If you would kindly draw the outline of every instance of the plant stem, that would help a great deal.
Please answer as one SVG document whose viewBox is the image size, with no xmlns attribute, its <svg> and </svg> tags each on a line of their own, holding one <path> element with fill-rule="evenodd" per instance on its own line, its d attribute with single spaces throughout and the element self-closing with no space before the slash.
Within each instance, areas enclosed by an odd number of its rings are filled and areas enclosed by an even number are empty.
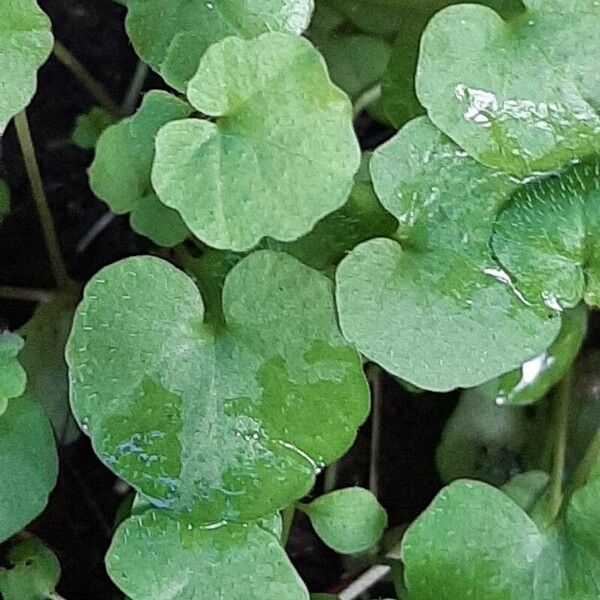
<svg viewBox="0 0 600 600">
<path fill-rule="evenodd" d="M 554 440 L 552 456 L 552 469 L 549 487 L 549 499 L 548 510 L 549 522 L 553 523 L 560 511 L 563 497 L 562 488 L 564 475 L 569 407 L 571 392 L 572 375 L 570 371 L 558 385 L 554 393 L 553 400 L 553 436 Z"/>
<path fill-rule="evenodd" d="M 370 462 L 369 475 L 369 489 L 377 498 L 379 491 L 380 454 L 381 430 L 381 378 L 382 374 L 379 366 L 371 363 L 367 368 L 368 378 L 371 384 L 372 398 L 371 427 Z"/>
<path fill-rule="evenodd" d="M 49 302 L 54 294 L 52 291 L 44 289 L 34 288 L 23 288 L 11 286 L 0 286 L 0 299 L 20 300 L 29 302 L 42 303 Z"/>
<path fill-rule="evenodd" d="M 129 115 L 133 113 L 145 81 L 149 72 L 149 67 L 144 61 L 139 60 L 120 109 L 124 115 Z"/>
<path fill-rule="evenodd" d="M 284 548 L 288 541 L 296 509 L 296 505 L 293 503 L 288 506 L 282 511 L 282 528 L 281 543 Z"/>
<path fill-rule="evenodd" d="M 578 489 L 586 483 L 592 470 L 600 457 L 600 430 L 598 430 L 591 441 L 583 458 L 579 464 L 567 491 L 564 496 L 568 498 Z"/>
<path fill-rule="evenodd" d="M 47 201 L 31 135 L 26 113 L 23 111 L 15 116 L 15 125 L 34 199 L 41 224 L 46 245 L 48 250 L 52 269 L 57 286 L 61 289 L 68 289 L 71 284 L 65 265 L 63 261 L 53 220 Z"/>
<path fill-rule="evenodd" d="M 101 84 L 94 79 L 94 78 L 76 57 L 59 41 L 55 41 L 53 52 L 56 58 L 79 80 L 82 85 L 99 104 L 107 110 L 118 116 L 121 112 L 119 107 L 106 92 Z"/>
<path fill-rule="evenodd" d="M 367 107 L 374 102 L 378 100 L 381 96 L 382 91 L 381 84 L 378 84 L 368 89 L 359 96 L 355 102 L 353 107 L 353 111 L 354 119 L 356 119 L 361 112 Z"/>
</svg>

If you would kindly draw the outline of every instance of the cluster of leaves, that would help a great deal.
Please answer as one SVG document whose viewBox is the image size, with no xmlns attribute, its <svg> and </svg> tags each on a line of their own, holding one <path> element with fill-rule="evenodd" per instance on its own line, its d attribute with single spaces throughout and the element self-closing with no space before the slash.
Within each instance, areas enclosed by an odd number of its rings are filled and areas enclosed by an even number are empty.
<svg viewBox="0 0 600 600">
<path fill-rule="evenodd" d="M 346 452 L 369 413 L 369 391 L 362 367 L 366 358 L 408 384 L 435 392 L 468 387 L 445 431 L 438 455 L 440 473 L 448 481 L 468 476 L 447 486 L 404 536 L 396 581 L 400 596 L 415 600 L 458 598 L 581 600 L 600 595 L 598 438 L 579 427 L 588 407 L 573 411 L 570 443 L 579 450 L 567 470 L 570 483 L 556 501 L 557 464 L 547 461 L 548 433 L 560 429 L 545 397 L 570 372 L 586 333 L 587 309 L 599 303 L 600 86 L 596 68 L 600 7 L 595 0 L 493 1 L 470 5 L 440 0 L 417 7 L 410 0 L 321 0 L 315 8 L 310 0 L 230 1 L 126 0 L 128 33 L 139 56 L 177 92 L 149 91 L 135 114 L 121 120 L 97 109 L 79 120 L 73 141 L 96 151 L 89 178 L 92 189 L 117 214 L 128 214 L 133 230 L 166 248 L 191 240 L 204 251 L 199 258 L 184 257 L 177 268 L 161 257 L 133 257 L 104 268 L 88 283 L 71 325 L 75 301 L 61 296 L 41 307 L 19 337 L 6 332 L 0 339 L 0 460 L 12 483 L 0 493 L 0 541 L 10 538 L 41 512 L 56 479 L 57 461 L 50 419 L 57 437 L 67 443 L 76 433 L 65 410 L 66 368 L 60 350 L 66 344 L 72 413 L 102 462 L 137 492 L 133 508 L 116 533 L 105 562 L 111 578 L 132 600 L 212 597 L 306 600 L 310 594 L 287 558 L 281 512 L 297 507 L 308 515 L 319 537 L 339 553 L 361 553 L 376 547 L 388 520 L 372 493 L 357 487 L 333 492 L 304 505 L 297 502 L 312 490 L 318 473 Z M 0 130 L 30 100 L 36 71 L 49 54 L 52 40 L 48 21 L 33 0 L 0 0 L 0 88 Z M 13 569 L 0 571 L 0 589 L 9 600 L 23 579 L 48 594 L 61 573 L 46 549 L 27 542 L 13 550 Z M 401 128 L 389 141 L 362 157 L 353 126 L 354 111 L 366 104 L 374 117 Z M 0 216 L 9 196 L 0 186 Z"/>
</svg>

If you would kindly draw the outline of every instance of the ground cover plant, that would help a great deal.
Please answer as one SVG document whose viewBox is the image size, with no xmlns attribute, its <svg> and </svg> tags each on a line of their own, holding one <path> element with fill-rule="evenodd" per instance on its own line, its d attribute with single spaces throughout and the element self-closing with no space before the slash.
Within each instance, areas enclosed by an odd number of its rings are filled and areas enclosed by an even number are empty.
<svg viewBox="0 0 600 600">
<path fill-rule="evenodd" d="M 600 265 L 600 3 L 595 0 L 313 0 L 0 0 L 0 596 L 5 600 L 214 600 L 347 600 L 377 598 L 408 600 L 592 600 L 600 597 Z"/>
</svg>

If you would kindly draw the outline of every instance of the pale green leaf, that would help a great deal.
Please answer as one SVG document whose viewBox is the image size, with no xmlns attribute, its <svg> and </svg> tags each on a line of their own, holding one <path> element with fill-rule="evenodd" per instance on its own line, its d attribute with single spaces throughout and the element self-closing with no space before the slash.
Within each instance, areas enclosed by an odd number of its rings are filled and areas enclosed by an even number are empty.
<svg viewBox="0 0 600 600">
<path fill-rule="evenodd" d="M 600 81 L 597 75 L 600 41 L 600 4 L 594 0 L 526 0 L 527 10 L 506 22 L 491 8 L 467 4 L 449 7 L 432 18 L 423 35 L 416 79 L 417 94 L 433 122 L 471 155 L 483 163 L 523 176 L 535 171 L 546 171 L 600 150 L 600 118 L 596 112 L 600 105 Z"/>
<path fill-rule="evenodd" d="M 199 292 L 188 277 L 165 261 L 149 257 L 131 258 L 105 268 L 88 284 L 82 304 L 78 308 L 66 354 L 70 369 L 72 409 L 81 425 L 90 435 L 98 456 L 112 469 L 156 505 L 191 511 L 204 523 L 254 518 L 277 511 L 305 494 L 312 487 L 316 473 L 346 451 L 368 412 L 368 393 L 358 354 L 342 337 L 337 327 L 330 280 L 284 253 L 258 251 L 238 263 L 228 275 L 223 288 L 222 314 L 205 314 Z"/>
<path fill-rule="evenodd" d="M 600 306 L 600 159 L 595 159 L 591 162 L 580 164 L 553 175 L 536 180 L 518 189 L 496 221 L 492 243 L 493 250 L 501 263 L 529 302 L 558 310 L 578 304 L 582 298 L 589 305 Z"/>
<path fill-rule="evenodd" d="M 371 171 L 376 192 L 382 203 L 400 222 L 395 240 L 378 238 L 361 244 L 341 262 L 337 272 L 337 302 L 342 332 L 367 357 L 395 375 L 419 387 L 439 391 L 477 385 L 512 369 L 546 350 L 559 332 L 560 320 L 543 309 L 536 310 L 525 303 L 490 253 L 489 242 L 496 213 L 516 184 L 504 174 L 487 169 L 469 157 L 423 117 L 410 122 L 393 138 L 375 152 L 371 161 Z"/>
<path fill-rule="evenodd" d="M 19 531 L 40 514 L 46 505 L 50 491 L 54 488 L 57 476 L 58 462 L 52 429 L 39 404 L 26 394 L 21 398 L 10 400 L 6 411 L 0 418 L 0 473 L 2 473 L 2 484 L 0 488 L 0 543 Z"/>
<path fill-rule="evenodd" d="M 160 245 L 175 245 L 186 239 L 187 230 L 177 212 L 158 202 L 152 188 L 150 177 L 155 152 L 154 142 L 159 129 L 166 123 L 189 116 L 191 109 L 186 103 L 163 91 L 151 91 L 145 95 L 142 104 L 136 114 L 106 129 L 97 142 L 95 158 L 90 168 L 90 185 L 95 194 L 107 203 L 113 212 L 121 214 L 131 213 L 131 225 L 137 232 L 148 237 Z"/>
<path fill-rule="evenodd" d="M 101 107 L 93 106 L 89 112 L 78 116 L 71 137 L 74 144 L 83 149 L 93 149 L 104 130 L 111 125 L 115 123 L 116 119 L 113 113 Z"/>
<path fill-rule="evenodd" d="M 152 179 L 160 200 L 180 212 L 187 225 L 198 238 L 213 247 L 240 251 L 252 248 L 264 237 L 269 236 L 281 241 L 292 241 L 309 232 L 319 220 L 343 205 L 351 190 L 353 177 L 359 167 L 360 152 L 352 126 L 351 106 L 347 98 L 329 79 L 322 57 L 306 39 L 271 32 L 251 41 L 229 38 L 211 47 L 203 57 L 198 71 L 188 87 L 188 97 L 193 106 L 216 121 L 190 119 L 169 123 L 158 133 Z"/>
<path fill-rule="evenodd" d="M 106 559 L 107 569 L 114 582 L 133 600 L 180 600 L 229 598 L 237 600 L 308 600 L 308 592 L 290 562 L 277 538 L 254 523 L 237 524 L 231 523 L 209 528 L 195 525 L 171 516 L 165 511 L 152 509 L 140 515 L 133 516 L 124 522 L 117 531 Z"/>
<path fill-rule="evenodd" d="M 323 541 L 334 550 L 343 554 L 354 554 L 367 551 L 377 545 L 387 526 L 387 515 L 385 511 L 371 492 L 362 488 L 354 487 L 334 491 L 326 494 L 307 504 L 299 507 L 307 514 L 316 532 Z"/>
<path fill-rule="evenodd" d="M 8 399 L 19 397 L 24 393 L 27 381 L 27 376 L 17 357 L 23 348 L 24 343 L 21 337 L 16 334 L 8 332 L 0 333 L 0 416 L 6 408 Z"/>
<path fill-rule="evenodd" d="M 8 554 L 8 560 L 11 566 L 7 569 L 0 568 L 0 593 L 3 600 L 43 600 L 52 597 L 61 575 L 61 570 L 59 562 L 54 553 L 39 540 L 35 538 L 29 538 L 12 548 Z"/>
<path fill-rule="evenodd" d="M 127 0 L 128 15 L 126 22 L 127 31 L 139 56 L 163 77 L 167 83 L 182 92 L 196 71 L 202 56 L 210 46 L 230 36 L 237 36 L 241 38 L 253 38 L 262 33 L 277 31 L 300 34 L 305 30 L 309 23 L 313 7 L 313 0 Z"/>
<path fill-rule="evenodd" d="M 453 483 L 442 491 L 428 508 L 407 531 L 402 544 L 402 558 L 405 565 L 405 583 L 411 600 L 453 600 L 470 597 L 491 600 L 589 600 L 600 596 L 600 504 L 597 497 L 600 492 L 600 465 L 597 464 L 586 485 L 578 490 L 568 501 L 557 523 L 550 525 L 535 522 L 508 496 L 484 483 L 464 480 Z"/>
<path fill-rule="evenodd" d="M 11 196 L 10 189 L 7 184 L 3 179 L 0 179 L 0 222 L 10 211 L 10 204 Z"/>
<path fill-rule="evenodd" d="M 35 92 L 37 83 L 37 71 L 49 57 L 53 44 L 50 21 L 45 13 L 40 9 L 36 0 L 0 0 L 0 70 L 0 137 L 9 121 L 29 104 Z"/>
</svg>

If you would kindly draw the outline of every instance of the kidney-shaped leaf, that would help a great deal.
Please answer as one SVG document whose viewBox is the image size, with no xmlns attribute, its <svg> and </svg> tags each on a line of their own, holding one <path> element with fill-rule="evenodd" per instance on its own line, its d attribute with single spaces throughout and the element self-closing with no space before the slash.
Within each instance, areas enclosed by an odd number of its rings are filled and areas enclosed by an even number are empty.
<svg viewBox="0 0 600 600">
<path fill-rule="evenodd" d="M 357 352 L 343 339 L 336 325 L 330 280 L 283 253 L 259 251 L 239 262 L 227 276 L 223 290 L 222 315 L 204 315 L 202 299 L 192 280 L 167 262 L 149 257 L 127 259 L 106 268 L 93 278 L 77 311 L 67 351 L 74 414 L 89 435 L 101 460 L 155 504 L 194 512 L 201 522 L 255 518 L 271 513 L 308 492 L 320 467 L 338 458 L 349 446 L 368 411 L 368 393 Z"/>
<path fill-rule="evenodd" d="M 600 57 L 600 6 L 596 0 L 526 0 L 526 11 L 506 22 L 490 8 L 466 4 L 451 7 L 440 12 L 431 20 L 423 36 L 416 80 L 417 94 L 433 122 L 471 155 L 486 164 L 523 175 L 535 170 L 549 170 L 600 149 L 600 81 L 597 75 L 597 64 Z"/>
<path fill-rule="evenodd" d="M 201 57 L 211 45 L 233 35 L 249 39 L 265 32 L 280 31 L 300 35 L 309 24 L 314 0 L 128 0 L 127 31 L 138 54 L 172 86 L 183 92 L 187 83 L 196 71 Z"/>
<path fill-rule="evenodd" d="M 524 303 L 490 254 L 488 245 L 496 212 L 515 185 L 506 175 L 484 167 L 469 157 L 423 117 L 410 122 L 390 141 L 376 151 L 371 162 L 371 171 L 376 192 L 382 203 L 399 221 L 398 242 L 390 239 L 374 239 L 360 245 L 342 261 L 337 272 L 337 296 L 342 332 L 366 356 L 397 376 L 419 387 L 439 391 L 477 385 L 514 368 L 545 350 L 558 334 L 560 318 L 550 318 L 544 309 L 535 310 Z"/>
<path fill-rule="evenodd" d="M 158 134 L 152 180 L 161 201 L 179 211 L 187 225 L 197 237 L 211 246 L 223 249 L 249 250 L 267 235 L 281 241 L 291 241 L 307 233 L 323 217 L 343 205 L 351 189 L 354 176 L 360 165 L 360 152 L 352 126 L 351 106 L 346 96 L 331 83 L 321 56 L 307 40 L 287 34 L 271 33 L 249 41 L 230 37 L 208 49 L 188 89 L 188 99 L 200 112 L 216 118 L 216 122 L 190 119 L 169 123 Z"/>
<path fill-rule="evenodd" d="M 0 418 L 0 472 L 2 476 L 2 484 L 0 488 L 0 543 L 19 531 L 38 515 L 46 505 L 49 494 L 56 482 L 58 463 L 52 428 L 39 405 L 27 395 L 20 398 L 9 401 L 7 410 Z"/>
<path fill-rule="evenodd" d="M 106 129 L 97 142 L 95 158 L 90 168 L 90 185 L 95 194 L 109 205 L 112 211 L 118 214 L 131 213 L 130 219 L 133 229 L 160 245 L 173 246 L 183 241 L 187 235 L 187 230 L 178 213 L 160 202 L 153 191 L 150 178 L 155 151 L 154 144 L 156 135 L 161 127 L 168 122 L 189 117 L 191 106 L 164 91 L 150 91 L 145 96 L 137 113 Z"/>
<path fill-rule="evenodd" d="M 53 43 L 50 21 L 45 13 L 40 9 L 36 0 L 0 0 L 0 81 L 0 136 L 3 132 L 9 120 L 28 105 L 35 91 L 37 71 L 50 55 Z"/>
<path fill-rule="evenodd" d="M 142 514 L 131 517 L 120 526 L 116 533 L 106 559 L 107 569 L 114 582 L 133 600 L 177 600 L 230 598 L 238 600 L 308 600 L 308 592 L 286 555 L 278 539 L 271 533 L 255 523 L 227 524 L 209 528 L 192 525 L 175 519 L 164 511 L 152 509 Z"/>
</svg>

